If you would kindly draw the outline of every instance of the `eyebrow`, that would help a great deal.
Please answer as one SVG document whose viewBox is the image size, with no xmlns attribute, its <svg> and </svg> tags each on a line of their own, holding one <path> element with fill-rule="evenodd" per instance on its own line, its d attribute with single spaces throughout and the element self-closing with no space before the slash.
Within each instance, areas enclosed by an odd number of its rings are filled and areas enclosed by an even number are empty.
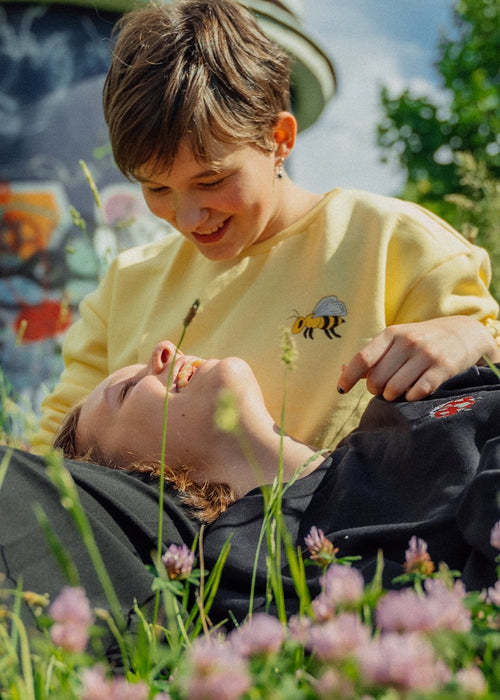
<svg viewBox="0 0 500 700">
<path fill-rule="evenodd" d="M 197 179 L 219 175 L 226 169 L 222 167 L 213 166 L 204 170 L 200 171 L 196 173 L 191 176 L 190 180 L 195 180 Z M 143 177 L 135 173 L 134 177 L 136 181 L 142 184 L 150 183 L 151 184 L 160 185 L 163 184 L 159 182 L 150 177 L 146 176 Z"/>
</svg>

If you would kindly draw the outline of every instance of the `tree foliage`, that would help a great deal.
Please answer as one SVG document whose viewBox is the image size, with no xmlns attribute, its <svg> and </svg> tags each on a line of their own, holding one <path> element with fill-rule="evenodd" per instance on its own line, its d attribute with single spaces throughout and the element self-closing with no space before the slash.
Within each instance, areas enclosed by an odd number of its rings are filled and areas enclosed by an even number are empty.
<svg viewBox="0 0 500 700">
<path fill-rule="evenodd" d="M 439 44 L 436 66 L 441 78 L 442 93 L 438 101 L 424 95 L 415 97 L 408 89 L 398 96 L 392 96 L 387 88 L 382 88 L 381 95 L 384 116 L 378 127 L 378 142 L 383 151 L 382 159 L 387 162 L 395 159 L 406 172 L 406 181 L 400 196 L 420 203 L 441 215 L 465 233 L 474 233 L 477 242 L 488 248 L 495 267 L 494 291 L 500 293 L 500 251 L 496 242 L 499 234 L 498 205 L 500 172 L 500 0 L 458 0 L 453 12 L 454 26 L 449 35 L 443 35 Z"/>
</svg>

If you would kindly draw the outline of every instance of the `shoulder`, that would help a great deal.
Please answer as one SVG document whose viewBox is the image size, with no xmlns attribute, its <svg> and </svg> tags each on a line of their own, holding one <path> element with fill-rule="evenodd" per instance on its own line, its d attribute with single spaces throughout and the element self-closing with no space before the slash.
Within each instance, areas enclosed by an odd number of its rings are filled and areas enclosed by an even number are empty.
<svg viewBox="0 0 500 700">
<path fill-rule="evenodd" d="M 453 229 L 447 223 L 435 214 L 416 203 L 389 196 L 358 189 L 347 189 L 337 188 L 326 194 L 327 206 L 350 209 L 351 211 L 361 213 L 365 212 L 374 215 L 396 219 L 403 218 L 413 219 L 429 225 L 438 225 Z"/>
<path fill-rule="evenodd" d="M 117 255 L 113 263 L 119 267 L 128 267 L 135 264 L 158 258 L 158 256 L 169 255 L 183 244 L 185 239 L 178 232 L 174 231 L 171 233 L 167 233 L 164 238 L 158 241 L 128 248 Z"/>
<path fill-rule="evenodd" d="M 328 194 L 327 206 L 331 216 L 337 221 L 343 216 L 352 231 L 362 229 L 372 235 L 378 235 L 387 240 L 387 244 L 391 240 L 399 245 L 432 246 L 438 250 L 442 248 L 453 254 L 460 254 L 472 250 L 476 247 L 467 240 L 447 222 L 431 211 L 413 202 L 356 189 L 336 189 Z"/>
<path fill-rule="evenodd" d="M 121 269 L 133 266 L 139 264 L 146 264 L 151 261 L 156 261 L 165 257 L 169 257 L 182 248 L 186 241 L 180 234 L 174 231 L 165 235 L 161 240 L 130 248 L 118 254 L 112 264 L 117 269 Z"/>
</svg>

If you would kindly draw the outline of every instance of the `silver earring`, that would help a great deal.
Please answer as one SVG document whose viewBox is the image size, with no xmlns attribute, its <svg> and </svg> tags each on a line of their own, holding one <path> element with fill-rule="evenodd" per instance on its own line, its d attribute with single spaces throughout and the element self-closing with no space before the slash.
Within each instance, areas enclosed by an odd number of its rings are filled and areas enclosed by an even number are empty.
<svg viewBox="0 0 500 700">
<path fill-rule="evenodd" d="M 276 176 L 278 179 L 282 179 L 284 174 L 283 171 L 283 166 L 284 160 L 282 157 L 278 160 L 277 167 Z"/>
</svg>

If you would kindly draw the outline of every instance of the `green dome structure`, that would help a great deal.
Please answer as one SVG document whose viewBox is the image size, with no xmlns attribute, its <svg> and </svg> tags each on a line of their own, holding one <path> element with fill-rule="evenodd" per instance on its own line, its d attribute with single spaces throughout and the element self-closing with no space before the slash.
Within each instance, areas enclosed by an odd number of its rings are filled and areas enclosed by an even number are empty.
<svg viewBox="0 0 500 700">
<path fill-rule="evenodd" d="M 303 8 L 301 0 L 241 0 L 241 4 L 249 8 L 256 16 L 262 29 L 277 43 L 285 49 L 293 58 L 292 81 L 292 96 L 293 110 L 298 122 L 299 130 L 303 131 L 314 123 L 336 91 L 336 76 L 332 62 L 325 52 L 305 31 L 303 23 Z"/>
<path fill-rule="evenodd" d="M 303 131 L 314 123 L 336 91 L 336 78 L 333 64 L 325 52 L 305 31 L 303 20 L 304 13 L 302 0 L 237 0 L 244 6 L 251 10 L 256 16 L 261 27 L 272 39 L 286 50 L 293 57 L 292 82 L 292 98 L 293 110 L 298 122 L 299 130 Z M 127 11 L 133 3 L 128 0 L 39 0 L 39 4 L 78 6 L 119 13 Z"/>
</svg>

